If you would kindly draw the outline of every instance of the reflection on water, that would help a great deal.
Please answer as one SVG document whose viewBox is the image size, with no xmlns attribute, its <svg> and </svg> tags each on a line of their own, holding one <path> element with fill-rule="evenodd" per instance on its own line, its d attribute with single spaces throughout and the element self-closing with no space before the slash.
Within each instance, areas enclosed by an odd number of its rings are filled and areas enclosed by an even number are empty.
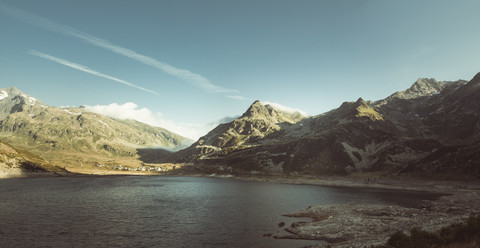
<svg viewBox="0 0 480 248">
<path fill-rule="evenodd" d="M 290 240 L 276 240 L 270 237 L 263 237 L 264 234 L 285 234 L 282 228 L 277 227 L 279 222 L 290 222 L 295 221 L 281 215 L 286 213 L 304 209 L 310 205 L 355 202 L 360 203 L 397 204 L 416 205 L 423 199 L 434 199 L 437 195 L 407 191 L 400 191 L 295 185 L 202 178 L 157 176 L 153 177 L 44 178 L 9 179 L 0 181 L 0 247 L 299 247 L 313 243 L 312 241 Z"/>
</svg>

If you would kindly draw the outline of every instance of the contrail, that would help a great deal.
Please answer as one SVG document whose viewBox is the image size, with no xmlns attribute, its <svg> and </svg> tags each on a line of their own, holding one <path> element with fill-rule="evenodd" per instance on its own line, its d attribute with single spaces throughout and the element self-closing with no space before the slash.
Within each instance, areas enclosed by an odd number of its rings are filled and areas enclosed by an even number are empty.
<svg viewBox="0 0 480 248">
<path fill-rule="evenodd" d="M 236 100 L 249 100 L 251 99 L 238 95 L 227 95 L 228 98 Z"/>
<path fill-rule="evenodd" d="M 209 80 L 198 74 L 189 71 L 189 70 L 177 68 L 166 63 L 157 60 L 148 56 L 140 54 L 132 50 L 122 47 L 113 44 L 106 40 L 81 32 L 77 31 L 75 32 L 69 32 L 68 35 L 81 39 L 93 45 L 109 50 L 113 52 L 127 57 L 138 61 L 142 63 L 159 69 L 168 74 L 179 78 L 191 83 L 196 87 L 204 90 L 208 92 L 222 93 L 233 92 L 238 92 L 238 90 L 225 88 L 212 84 Z"/>
<path fill-rule="evenodd" d="M 134 51 L 114 44 L 108 41 L 89 34 L 75 29 L 71 27 L 51 21 L 43 17 L 38 16 L 19 9 L 0 4 L 0 11 L 14 18 L 35 26 L 60 34 L 77 38 L 95 46 L 103 48 L 120 55 L 122 55 L 158 69 L 168 74 L 184 80 L 190 83 L 196 87 L 204 90 L 208 92 L 221 93 L 238 93 L 238 90 L 224 88 L 211 83 L 209 80 L 202 76 L 185 69 L 177 68 L 173 66 L 145 55 L 140 54 Z"/>
<path fill-rule="evenodd" d="M 37 56 L 57 63 L 76 69 L 90 74 L 104 78 L 135 88 L 139 89 L 143 91 L 151 93 L 156 95 L 160 94 L 152 90 L 148 89 L 142 87 L 121 79 L 101 73 L 91 69 L 83 65 L 77 64 L 70 61 L 49 55 L 38 51 L 32 50 L 28 52 L 31 55 Z"/>
</svg>

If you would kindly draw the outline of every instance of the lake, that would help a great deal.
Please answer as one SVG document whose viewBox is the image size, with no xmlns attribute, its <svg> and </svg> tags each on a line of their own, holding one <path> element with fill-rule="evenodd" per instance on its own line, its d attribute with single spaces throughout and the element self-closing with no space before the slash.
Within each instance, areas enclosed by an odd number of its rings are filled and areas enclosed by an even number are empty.
<svg viewBox="0 0 480 248">
<path fill-rule="evenodd" d="M 263 234 L 281 235 L 288 234 L 277 225 L 281 222 L 291 223 L 297 220 L 282 216 L 282 214 L 302 210 L 311 205 L 355 202 L 361 204 L 396 204 L 414 206 L 420 204 L 423 199 L 435 199 L 440 195 L 422 192 L 361 188 L 332 187 L 244 181 L 212 178 L 157 176 L 121 176 L 117 177 L 85 177 L 25 178 L 0 180 L 0 247 L 300 247 L 317 242 L 298 240 L 276 240 Z"/>
</svg>

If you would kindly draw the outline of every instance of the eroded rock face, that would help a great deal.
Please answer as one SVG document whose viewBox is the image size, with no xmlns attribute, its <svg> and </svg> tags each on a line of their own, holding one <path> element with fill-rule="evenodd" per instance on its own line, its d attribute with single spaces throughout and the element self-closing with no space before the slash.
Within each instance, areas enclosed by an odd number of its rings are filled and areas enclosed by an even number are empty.
<svg viewBox="0 0 480 248">
<path fill-rule="evenodd" d="M 253 170 L 270 174 L 272 166 L 276 168 L 282 167 L 283 174 L 344 174 L 354 172 L 381 171 L 388 174 L 421 172 L 426 175 L 455 172 L 459 176 L 467 175 L 480 178 L 480 161 L 474 153 L 478 148 L 480 140 L 480 73 L 469 82 L 461 80 L 455 82 L 437 81 L 433 79 L 419 79 L 407 90 L 395 93 L 385 99 L 370 103 L 360 98 L 354 102 L 345 102 L 338 108 L 320 115 L 309 117 L 302 116 L 298 113 L 288 113 L 257 101 L 239 118 L 229 123 L 220 125 L 193 145 L 175 155 L 175 161 L 188 162 L 202 165 L 228 165 L 241 172 Z M 462 161 L 460 165 L 456 162 L 455 169 L 449 168 L 450 161 Z"/>
</svg>

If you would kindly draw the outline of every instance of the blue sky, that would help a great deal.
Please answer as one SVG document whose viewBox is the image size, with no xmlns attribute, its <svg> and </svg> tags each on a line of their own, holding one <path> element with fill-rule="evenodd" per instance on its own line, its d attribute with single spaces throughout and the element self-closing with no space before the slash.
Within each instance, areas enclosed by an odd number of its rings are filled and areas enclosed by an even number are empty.
<svg viewBox="0 0 480 248">
<path fill-rule="evenodd" d="M 434 77 L 439 80 L 471 79 L 480 69 L 480 37 L 478 12 L 480 1 L 455 1 L 425 0 L 421 1 L 301 0 L 296 1 L 274 0 L 237 1 L 219 0 L 184 1 L 180 0 L 126 1 L 109 0 L 91 1 L 20 0 L 0 1 L 0 88 L 13 86 L 54 106 L 96 106 L 96 110 L 138 119 L 168 128 L 194 138 L 204 133 L 223 117 L 241 115 L 255 99 L 274 102 L 316 115 L 337 107 L 344 101 L 353 101 L 360 97 L 370 100 L 377 100 L 409 87 L 418 77 Z"/>
</svg>

